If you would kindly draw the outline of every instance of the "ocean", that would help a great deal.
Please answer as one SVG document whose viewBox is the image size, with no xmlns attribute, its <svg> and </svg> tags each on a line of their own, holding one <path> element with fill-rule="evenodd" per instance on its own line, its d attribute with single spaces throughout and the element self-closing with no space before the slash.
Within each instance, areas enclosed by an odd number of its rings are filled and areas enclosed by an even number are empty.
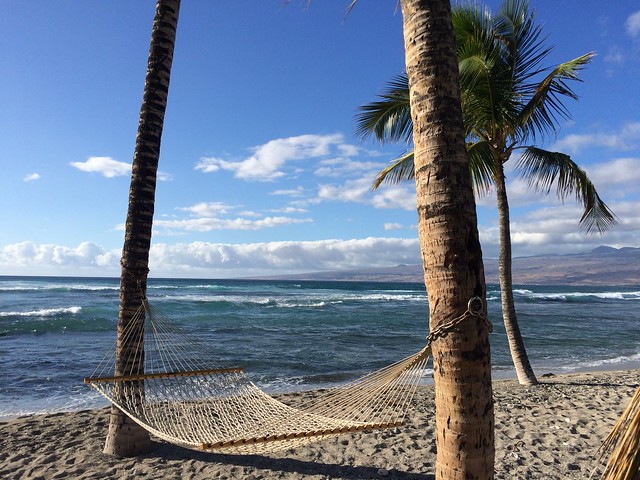
<svg viewBox="0 0 640 480">
<path fill-rule="evenodd" d="M 408 356 L 423 347 L 428 330 L 428 306 L 423 285 L 410 283 L 301 281 L 149 279 L 147 295 L 151 304 L 186 330 L 204 338 L 228 364 L 240 365 L 257 385 L 271 393 L 320 388 L 344 382 Z M 28 414 L 85 409 L 106 406 L 107 402 L 83 382 L 114 344 L 118 310 L 119 279 L 102 278 L 0 277 L 0 418 Z M 516 286 L 515 295 L 519 323 L 532 365 L 537 374 L 640 368 L 640 287 L 596 287 Z M 491 342 L 494 378 L 515 378 L 500 312 L 500 291 L 496 285 L 489 285 L 487 297 L 489 317 L 494 326 Z"/>
</svg>

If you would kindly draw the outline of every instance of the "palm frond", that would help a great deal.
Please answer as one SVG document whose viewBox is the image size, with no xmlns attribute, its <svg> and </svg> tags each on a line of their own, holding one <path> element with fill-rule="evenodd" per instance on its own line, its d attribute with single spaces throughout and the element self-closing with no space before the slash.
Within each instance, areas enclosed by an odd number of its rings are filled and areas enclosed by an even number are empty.
<svg viewBox="0 0 640 480">
<path fill-rule="evenodd" d="M 520 85 L 525 84 L 528 79 L 538 74 L 540 70 L 539 66 L 554 47 L 544 45 L 546 38 L 542 37 L 542 26 L 534 24 L 535 10 L 529 10 L 529 2 L 525 0 L 505 0 L 494 18 L 493 23 L 495 33 L 505 50 L 505 58 L 511 71 L 515 84 Z"/>
<path fill-rule="evenodd" d="M 471 4 L 455 8 L 452 20 L 456 32 L 457 52 L 460 74 L 461 96 L 466 132 L 480 138 L 496 137 L 492 134 L 495 129 L 501 130 L 514 123 L 520 105 L 518 97 L 514 92 L 511 67 L 508 63 L 503 44 L 499 41 L 499 33 L 495 30 L 492 17 L 487 9 L 482 10 L 477 5 Z"/>
<path fill-rule="evenodd" d="M 536 87 L 528 102 L 520 112 L 517 124 L 523 126 L 523 137 L 535 138 L 537 132 L 546 132 L 555 133 L 558 124 L 557 115 L 565 119 L 570 118 L 570 114 L 562 102 L 562 97 L 577 99 L 578 97 L 568 84 L 568 80 L 580 81 L 577 73 L 587 65 L 593 58 L 595 54 L 591 52 L 554 67 Z"/>
<path fill-rule="evenodd" d="M 413 150 L 392 161 L 391 164 L 380 172 L 378 174 L 372 185 L 371 189 L 374 190 L 378 189 L 381 184 L 384 183 L 396 184 L 408 180 L 412 180 L 415 178 L 414 173 L 414 153 Z"/>
<path fill-rule="evenodd" d="M 477 141 L 479 142 L 467 144 L 467 150 L 469 157 L 471 175 L 474 190 L 477 195 L 486 195 L 490 193 L 493 181 L 495 168 L 494 159 L 494 153 L 489 143 L 485 141 Z"/>
<path fill-rule="evenodd" d="M 574 193 L 577 202 L 585 208 L 579 224 L 587 233 L 597 232 L 602 233 L 617 223 L 617 218 L 601 198 L 587 175 L 568 155 L 558 152 L 550 152 L 536 147 L 527 147 L 517 163 L 516 172 L 526 179 L 531 187 L 538 191 L 549 193 L 555 184 L 558 198 L 562 200 Z"/>
<path fill-rule="evenodd" d="M 402 74 L 395 77 L 388 83 L 384 92 L 379 96 L 380 100 L 369 103 L 359 108 L 356 117 L 356 135 L 363 139 L 373 136 L 382 143 L 403 141 L 410 145 L 412 138 L 412 130 L 413 126 L 411 116 L 408 80 L 406 74 Z"/>
</svg>

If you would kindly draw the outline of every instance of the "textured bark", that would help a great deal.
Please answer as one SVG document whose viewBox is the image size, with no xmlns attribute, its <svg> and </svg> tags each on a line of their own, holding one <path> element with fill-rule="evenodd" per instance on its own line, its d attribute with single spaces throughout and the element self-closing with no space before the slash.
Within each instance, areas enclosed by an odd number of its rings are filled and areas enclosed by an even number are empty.
<svg viewBox="0 0 640 480">
<path fill-rule="evenodd" d="M 499 260 L 498 264 L 503 320 L 513 362 L 520 385 L 537 385 L 538 381 L 530 364 L 517 320 L 512 284 L 512 256 L 509 207 L 506 189 L 503 163 L 498 160 L 494 181 L 496 188 L 496 192 L 499 221 Z"/>
<path fill-rule="evenodd" d="M 403 19 L 407 73 L 409 81 L 415 155 L 415 170 L 421 251 L 425 280 L 429 301 L 431 329 L 460 316 L 466 311 L 468 301 L 474 296 L 481 297 L 486 312 L 486 291 L 476 215 L 462 121 L 457 63 L 449 0 L 401 0 Z M 450 480 L 484 480 L 493 478 L 494 452 L 492 387 L 488 325 L 477 317 L 469 317 L 443 337 L 433 341 L 437 447 L 436 478 Z"/>
<path fill-rule="evenodd" d="M 141 304 L 141 299 L 146 293 L 149 254 L 151 241 L 157 173 L 164 116 L 166 108 L 176 31 L 180 4 L 180 0 L 158 0 L 154 19 L 144 92 L 134 154 L 122 259 L 122 270 L 120 282 L 120 300 L 115 375 L 144 373 L 144 351 L 142 346 L 143 326 L 141 324 L 138 336 L 125 341 L 122 333 Z M 109 428 L 103 452 L 120 456 L 134 456 L 149 451 L 152 445 L 148 433 L 117 408 L 112 406 Z M 144 397 L 143 384 L 130 385 L 139 389 L 140 402 Z"/>
</svg>

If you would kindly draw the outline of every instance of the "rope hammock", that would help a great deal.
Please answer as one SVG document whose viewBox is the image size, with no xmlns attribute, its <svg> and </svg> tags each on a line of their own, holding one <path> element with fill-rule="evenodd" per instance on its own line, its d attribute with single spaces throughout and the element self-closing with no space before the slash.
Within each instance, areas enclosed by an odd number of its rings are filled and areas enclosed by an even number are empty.
<svg viewBox="0 0 640 480">
<path fill-rule="evenodd" d="M 133 420 L 159 438 L 185 447 L 225 453 L 245 454 L 266 453 L 290 448 L 322 438 L 334 437 L 344 433 L 396 427 L 402 425 L 407 409 L 424 374 L 431 352 L 429 344 L 418 353 L 343 386 L 316 392 L 300 405 L 292 406 L 268 395 L 251 382 L 240 368 L 225 365 L 221 360 L 213 369 L 210 362 L 215 359 L 207 345 L 177 328 L 173 322 L 148 303 L 145 299 L 135 315 L 121 333 L 121 344 L 128 345 L 130 339 L 140 339 L 142 343 L 130 349 L 132 356 L 123 362 L 128 368 L 120 368 L 122 375 L 114 375 L 115 347 L 106 355 L 94 372 L 85 382 L 98 391 Z"/>
</svg>

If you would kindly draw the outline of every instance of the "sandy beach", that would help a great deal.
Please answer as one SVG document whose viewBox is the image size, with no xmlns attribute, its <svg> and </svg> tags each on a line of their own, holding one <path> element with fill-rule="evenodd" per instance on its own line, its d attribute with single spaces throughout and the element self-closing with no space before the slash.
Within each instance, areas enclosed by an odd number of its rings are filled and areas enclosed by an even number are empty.
<svg viewBox="0 0 640 480">
<path fill-rule="evenodd" d="M 160 442 L 152 453 L 137 458 L 121 459 L 103 455 L 102 450 L 108 418 L 108 409 L 21 417 L 0 422 L 0 479 L 139 479 L 302 479 L 373 479 L 378 478 L 433 479 L 435 456 L 433 394 L 432 387 L 423 387 L 416 398 L 405 427 L 393 430 L 345 435 L 269 456 L 239 456 L 212 454 L 184 449 Z M 494 382 L 496 428 L 496 479 L 585 479 L 597 464 L 594 460 L 597 450 L 638 386 L 640 370 L 542 377 L 538 387 L 521 387 L 514 379 Z"/>
</svg>

